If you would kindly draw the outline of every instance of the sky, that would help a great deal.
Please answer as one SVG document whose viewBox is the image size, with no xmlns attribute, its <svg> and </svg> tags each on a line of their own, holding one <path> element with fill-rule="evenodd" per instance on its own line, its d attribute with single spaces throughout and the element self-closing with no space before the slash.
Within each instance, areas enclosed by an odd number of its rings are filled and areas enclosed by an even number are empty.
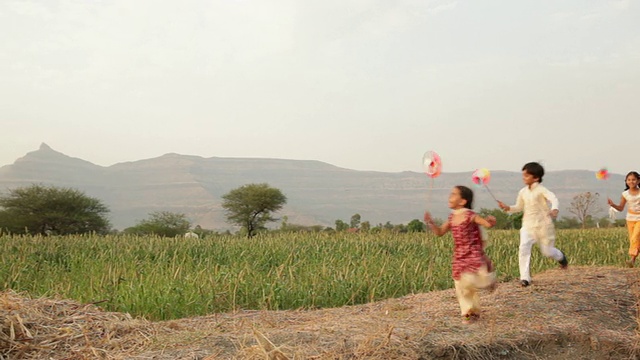
<svg viewBox="0 0 640 360">
<path fill-rule="evenodd" d="M 0 166 L 7 165 L 45 143 L 59 152 L 104 166 L 174 153 L 210 157 L 238 157 L 318 160 L 349 169 L 393 172 L 422 170 L 422 155 L 430 150 L 441 154 L 444 172 L 470 171 L 477 168 L 518 171 L 527 161 L 541 161 L 547 170 L 607 168 L 617 174 L 639 169 L 640 80 L 640 2 L 629 0 L 484 0 L 303 0 L 135 0 L 0 0 Z"/>
</svg>

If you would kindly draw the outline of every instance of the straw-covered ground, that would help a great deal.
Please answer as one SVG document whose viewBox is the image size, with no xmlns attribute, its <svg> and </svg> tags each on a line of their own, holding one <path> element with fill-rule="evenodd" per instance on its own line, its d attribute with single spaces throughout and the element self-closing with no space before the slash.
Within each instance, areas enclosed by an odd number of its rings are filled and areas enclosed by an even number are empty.
<svg viewBox="0 0 640 360">
<path fill-rule="evenodd" d="M 567 270 L 553 270 L 534 275 L 534 284 L 527 288 L 520 288 L 517 282 L 502 283 L 494 293 L 480 295 L 484 310 L 481 320 L 473 324 L 463 324 L 460 320 L 458 306 L 452 289 L 408 296 L 364 305 L 320 310 L 288 311 L 242 311 L 155 323 L 132 318 L 126 314 L 102 312 L 96 304 L 81 304 L 67 300 L 32 299 L 10 291 L 0 292 L 0 359 L 303 359 L 640 359 L 638 323 L 639 270 L 608 267 L 573 267 Z"/>
</svg>

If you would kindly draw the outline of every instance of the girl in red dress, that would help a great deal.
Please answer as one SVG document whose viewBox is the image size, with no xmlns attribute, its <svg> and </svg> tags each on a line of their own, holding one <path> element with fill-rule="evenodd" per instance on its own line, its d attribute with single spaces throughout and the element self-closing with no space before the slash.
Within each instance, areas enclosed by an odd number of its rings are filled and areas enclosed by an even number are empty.
<svg viewBox="0 0 640 360">
<path fill-rule="evenodd" d="M 495 290 L 496 284 L 496 279 L 492 264 L 484 251 L 484 244 L 479 225 L 489 228 L 495 225 L 496 220 L 492 215 L 484 219 L 472 211 L 473 191 L 466 186 L 455 186 L 449 196 L 449 207 L 453 210 L 446 222 L 440 227 L 435 225 L 429 212 L 425 212 L 424 220 L 437 236 L 441 236 L 451 230 L 454 242 L 452 270 L 456 293 L 461 309 L 461 314 L 465 323 L 473 322 L 479 318 L 480 310 L 479 298 L 477 289 L 486 289 Z"/>
</svg>

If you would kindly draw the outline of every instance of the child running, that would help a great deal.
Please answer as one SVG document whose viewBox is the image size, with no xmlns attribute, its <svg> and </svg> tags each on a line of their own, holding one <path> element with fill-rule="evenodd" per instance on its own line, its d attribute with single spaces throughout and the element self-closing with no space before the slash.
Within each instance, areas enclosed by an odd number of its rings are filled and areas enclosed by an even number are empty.
<svg viewBox="0 0 640 360">
<path fill-rule="evenodd" d="M 626 221 L 628 230 L 630 245 L 629 252 L 630 258 L 627 262 L 627 267 L 634 267 L 636 259 L 639 253 L 640 247 L 640 190 L 639 186 L 640 176 L 638 172 L 632 171 L 627 174 L 625 180 L 625 189 L 622 193 L 620 204 L 616 204 L 610 199 L 608 199 L 608 203 L 611 207 L 620 212 L 624 210 L 626 204 L 629 204 L 626 217 Z"/>
<path fill-rule="evenodd" d="M 522 227 L 520 231 L 519 262 L 521 285 L 525 287 L 531 284 L 530 266 L 531 252 L 534 243 L 537 242 L 543 255 L 559 262 L 561 268 L 566 269 L 569 263 L 563 252 L 555 248 L 555 229 L 552 219 L 557 217 L 559 204 L 556 196 L 550 191 L 541 185 L 544 174 L 544 168 L 538 162 L 531 162 L 524 165 L 522 169 L 522 177 L 525 187 L 520 190 L 515 205 L 509 206 L 500 201 L 497 202 L 501 209 L 510 213 L 523 212 Z M 551 210 L 547 204 L 551 202 Z"/>
<path fill-rule="evenodd" d="M 479 225 L 489 228 L 495 225 L 496 219 L 491 216 L 483 218 L 472 211 L 473 195 L 472 190 L 464 186 L 454 186 L 449 196 L 449 208 L 453 210 L 444 224 L 440 228 L 435 224 L 429 212 L 425 212 L 424 217 L 425 222 L 437 236 L 441 236 L 451 230 L 454 241 L 454 250 L 452 268 L 452 276 L 454 280 L 456 294 L 460 307 L 464 323 L 470 323 L 479 319 L 480 313 L 479 295 L 476 290 L 485 288 L 494 291 L 496 286 L 496 279 L 492 264 L 484 252 L 484 246 Z"/>
</svg>

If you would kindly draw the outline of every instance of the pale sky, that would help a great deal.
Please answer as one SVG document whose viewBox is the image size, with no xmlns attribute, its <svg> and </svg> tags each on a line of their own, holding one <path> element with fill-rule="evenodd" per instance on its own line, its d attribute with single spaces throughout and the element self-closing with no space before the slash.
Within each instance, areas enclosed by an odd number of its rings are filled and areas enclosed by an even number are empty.
<svg viewBox="0 0 640 360">
<path fill-rule="evenodd" d="M 639 169 L 640 105 L 640 1 L 557 0 L 436 0 L 181 0 L 0 0 L 0 166 L 10 164 L 44 142 L 62 153 L 104 166 L 174 153 L 212 157 L 249 157 L 318 160 L 349 169 L 385 171 L 421 171 L 422 153 L 432 149 L 442 156 L 445 172 L 469 171 L 479 167 L 517 171 L 528 161 L 543 161 L 547 170 L 608 168 L 617 174 Z"/>
</svg>

